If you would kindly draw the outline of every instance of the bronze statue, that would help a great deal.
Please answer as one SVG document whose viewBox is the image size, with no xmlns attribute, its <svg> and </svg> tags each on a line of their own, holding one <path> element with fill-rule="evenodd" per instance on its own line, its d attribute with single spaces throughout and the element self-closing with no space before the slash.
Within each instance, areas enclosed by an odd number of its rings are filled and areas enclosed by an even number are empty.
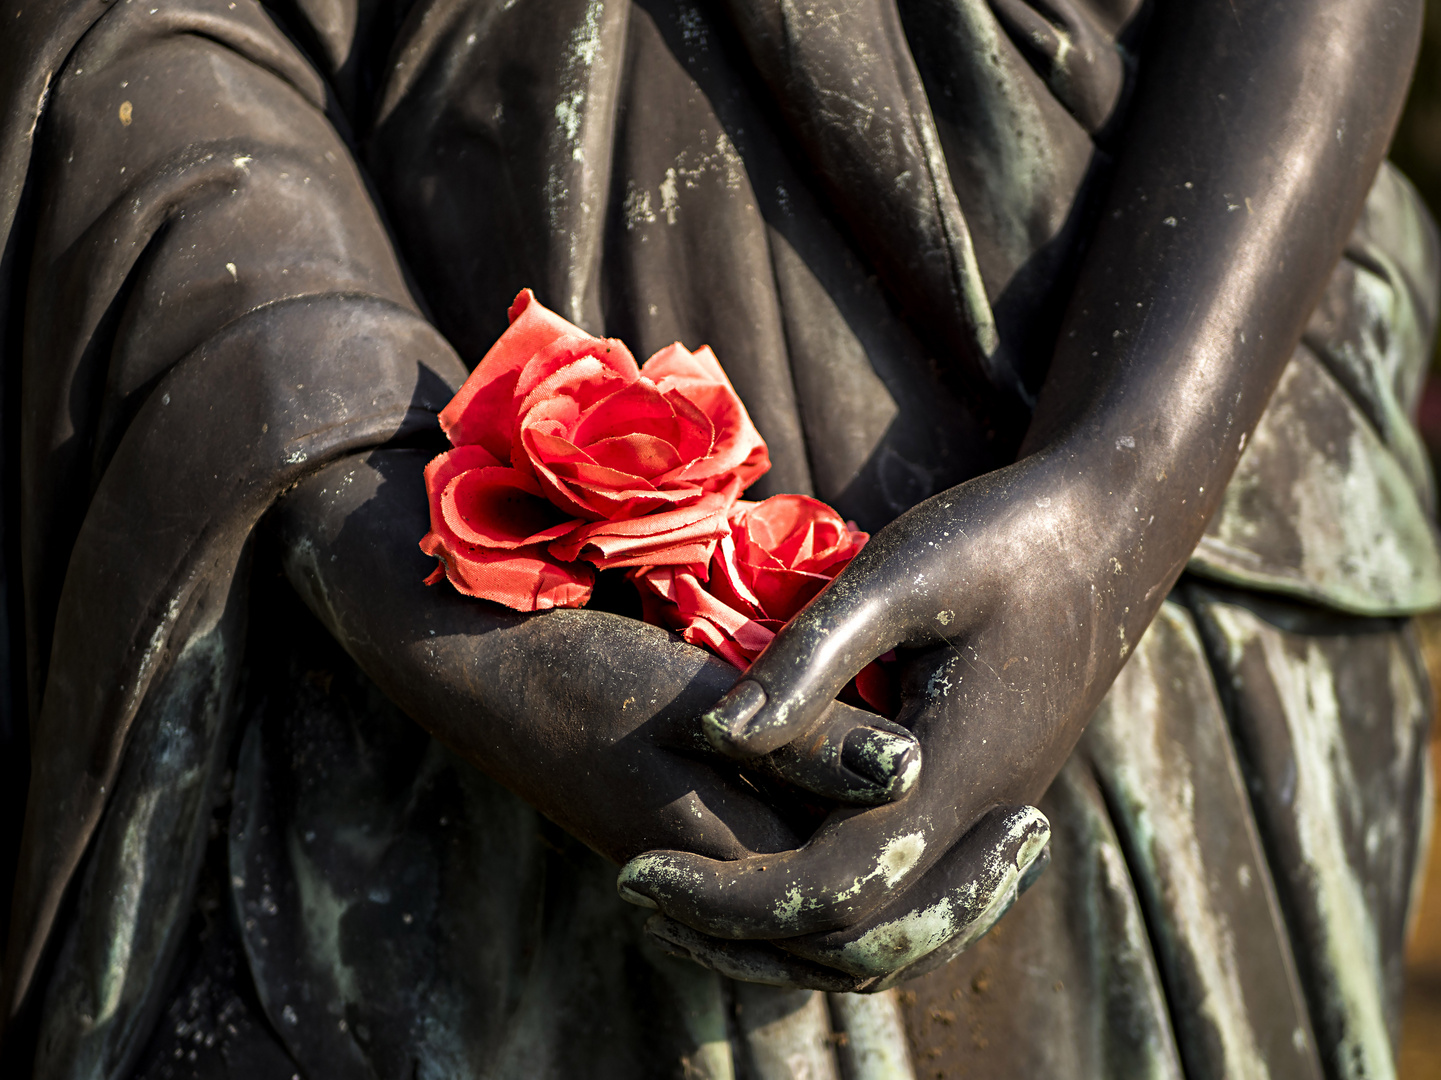
<svg viewBox="0 0 1441 1080">
<path fill-rule="evenodd" d="M 5 572 L 8 785 L 28 796 L 3 825 L 14 867 L 0 1062 L 34 1077 L 749 1076 L 1393 1076 L 1400 951 L 1429 803 L 1424 752 L 1430 698 L 1407 616 L 1441 605 L 1433 479 L 1410 420 L 1437 314 L 1441 253 L 1415 192 L 1382 160 L 1410 76 L 1422 6 L 1333 0 L 713 0 L 61 0 L 49 5 L 0 6 Z M 649 353 L 674 340 L 715 348 L 776 463 L 751 494 L 814 493 L 876 535 L 745 674 L 638 620 L 631 595 L 602 581 L 590 608 L 523 616 L 426 585 L 424 464 L 441 444 L 435 416 L 503 327 L 506 305 L 525 285 L 569 320 Z M 901 734 L 832 699 L 859 669 L 894 648 L 902 670 Z M 901 797 L 880 745 L 922 761 Z"/>
</svg>

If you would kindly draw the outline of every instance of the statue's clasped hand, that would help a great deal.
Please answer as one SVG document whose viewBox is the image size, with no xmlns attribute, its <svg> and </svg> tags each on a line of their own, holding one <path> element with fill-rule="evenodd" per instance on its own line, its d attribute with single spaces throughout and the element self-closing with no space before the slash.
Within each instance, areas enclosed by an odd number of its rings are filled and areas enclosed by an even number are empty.
<svg viewBox="0 0 1441 1080">
<path fill-rule="evenodd" d="M 620 874 L 619 892 L 631 902 L 658 909 L 648 928 L 667 948 L 735 977 L 836 990 L 880 989 L 944 963 L 986 932 L 1045 866 L 1050 824 L 1034 806 L 1079 734 L 1075 708 L 1055 670 L 1067 662 L 1073 635 L 1057 635 L 1053 624 L 1076 625 L 1086 592 L 1053 539 L 1068 501 L 1034 496 L 1047 477 L 1043 462 L 1031 461 L 983 478 L 922 503 L 879 533 L 833 584 L 776 637 L 743 678 L 700 721 L 706 739 L 719 753 L 744 762 L 805 743 L 837 692 L 872 659 L 899 646 L 903 673 L 898 721 L 916 735 L 925 757 L 920 776 L 903 798 L 871 809 L 837 808 L 799 849 L 721 861 L 681 851 L 651 851 L 629 861 Z"/>
</svg>

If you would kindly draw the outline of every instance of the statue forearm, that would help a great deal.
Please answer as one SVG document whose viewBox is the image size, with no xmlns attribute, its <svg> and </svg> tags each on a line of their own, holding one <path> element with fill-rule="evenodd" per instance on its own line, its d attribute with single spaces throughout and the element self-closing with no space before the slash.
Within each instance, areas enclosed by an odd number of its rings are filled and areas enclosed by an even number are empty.
<svg viewBox="0 0 1441 1080">
<path fill-rule="evenodd" d="M 278 503 L 269 522 L 286 572 L 299 594 L 382 691 L 442 742 L 606 854 L 622 859 L 649 846 L 676 844 L 721 852 L 792 842 L 789 832 L 777 840 L 767 814 L 733 815 L 724 827 L 711 818 L 702 825 L 686 810 L 686 829 L 672 829 L 667 806 L 674 797 L 695 790 L 726 793 L 729 782 L 695 759 L 711 755 L 696 719 L 736 680 L 735 668 L 653 625 L 592 609 L 521 614 L 459 595 L 447 584 L 428 588 L 423 582 L 433 563 L 416 544 L 428 522 L 422 472 L 428 451 L 383 449 L 335 462 L 299 484 Z M 906 734 L 867 712 L 832 702 L 813 744 L 755 764 L 769 776 L 843 802 L 874 803 L 896 798 L 914 782 L 916 750 Z M 879 741 L 902 750 L 863 776 L 850 769 L 866 767 L 846 751 L 853 739 Z M 618 807 L 610 817 L 596 812 L 597 799 Z"/>
<path fill-rule="evenodd" d="M 878 854 L 902 830 L 914 830 L 926 845 L 913 873 L 925 873 L 990 807 L 1039 799 L 1191 555 L 1352 228 L 1400 107 L 1419 26 L 1419 4 L 1396 11 L 1379 3 L 1206 1 L 1159 12 L 1108 203 L 1103 210 L 1020 461 L 921 502 L 881 531 L 830 587 L 772 642 L 735 690 L 704 718 L 714 744 L 739 757 L 780 746 L 805 732 L 822 704 L 864 663 L 895 644 L 939 646 L 913 661 L 904 717 L 926 748 L 926 771 L 912 799 L 824 829 L 794 861 L 796 875 L 819 885 L 813 928 L 856 919 L 857 909 L 884 901 L 883 889 L 862 900 L 834 888 L 835 867 Z M 687 897 L 690 925 L 709 926 L 701 911 L 712 899 L 728 920 L 744 883 L 743 868 L 706 868 L 717 884 L 703 905 Z M 771 916 L 759 914 L 756 934 L 773 933 Z M 661 882 L 661 872 L 650 866 L 639 877 Z"/>
<path fill-rule="evenodd" d="M 1113 184 L 1073 299 L 1023 452 L 1040 458 L 1021 467 L 1039 470 L 1058 510 L 1038 513 L 1065 534 L 1076 571 L 1112 598 L 1106 617 L 1125 630 L 1112 643 L 1136 642 L 1200 538 L 1353 226 L 1400 112 L 1419 36 L 1420 3 L 1218 3 L 1160 5 Z"/>
</svg>

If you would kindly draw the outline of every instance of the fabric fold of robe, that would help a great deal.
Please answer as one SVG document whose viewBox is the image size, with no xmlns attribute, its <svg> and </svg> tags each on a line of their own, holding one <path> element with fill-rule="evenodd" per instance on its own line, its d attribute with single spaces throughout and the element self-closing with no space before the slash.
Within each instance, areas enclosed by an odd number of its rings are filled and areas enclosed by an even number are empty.
<svg viewBox="0 0 1441 1080">
<path fill-rule="evenodd" d="M 349 150 L 324 115 L 325 84 L 257 6 L 216 3 L 166 7 L 160 14 L 124 3 L 72 5 L 60 14 L 22 8 L 4 48 L 34 50 L 9 58 L 7 72 L 63 57 L 35 102 L 29 126 L 8 126 L 5 163 L 30 161 L 31 179 L 13 175 L 4 192 L 5 221 L 34 220 L 32 236 L 12 230 L 6 252 L 7 312 L 25 309 L 25 334 L 6 337 L 6 404 L 21 430 L 7 430 L 7 467 L 19 473 L 21 581 L 7 565 L 7 590 L 24 587 L 33 771 L 5 964 L 5 1014 L 10 1017 L 25 1003 L 55 917 L 109 800 L 126 775 L 128 734 L 151 690 L 197 641 L 233 654 L 240 622 L 221 618 L 250 533 L 276 496 L 299 477 L 342 454 L 435 432 L 435 417 L 465 373 L 447 342 L 419 315 Z M 98 988 L 91 1023 L 131 1021 L 127 1009 L 154 1010 L 122 987 Z M 175 928 L 140 922 L 125 949 L 159 957 Z M 176 88 L 214 100 L 214 107 L 192 112 L 171 107 Z M 101 922 L 120 900 L 102 890 L 89 894 Z M 205 823 L 179 816 L 181 834 Z M 68 183 L 89 171 L 104 183 Z"/>
<path fill-rule="evenodd" d="M 820 1077 L 862 1067 L 1001 1077 L 1388 1075 L 1394 1054 L 1395 962 L 1426 801 L 1421 774 L 1426 691 L 1404 618 L 1441 598 L 1431 475 L 1411 422 L 1437 310 L 1438 245 L 1413 190 L 1384 167 L 1351 243 L 1181 589 L 1150 632 L 1044 804 L 1057 828 L 1051 869 L 994 932 L 963 956 L 872 1006 L 733 983 L 649 950 L 606 865 L 432 741 L 378 694 L 279 582 L 268 589 L 248 574 L 256 522 L 286 485 L 339 454 L 435 432 L 433 417 L 497 333 L 523 285 L 590 332 L 620 336 L 642 356 L 675 341 L 713 347 L 771 449 L 776 467 L 749 496 L 811 492 L 872 532 L 933 493 L 1005 463 L 1020 435 L 1013 406 L 1040 385 L 1124 118 L 1130 71 L 1145 63 L 1142 5 L 1124 0 L 886 0 L 696 5 L 683 0 L 564 0 L 546 5 L 467 0 L 67 0 L 47 5 L 0 5 L 0 353 L 10 724 L 29 727 L 35 770 L 0 1016 L 39 1016 L 38 1077 L 159 1076 L 178 1049 L 218 1068 L 262 1060 L 279 1076 L 473 1072 L 509 1077 L 668 1075 L 772 1078 L 798 1060 Z M 222 963 L 181 943 L 202 896 L 223 905 Z M 210 995 L 215 1047 L 195 1042 L 190 1010 Z M 1337 957 L 1366 954 L 1350 979 Z"/>
</svg>

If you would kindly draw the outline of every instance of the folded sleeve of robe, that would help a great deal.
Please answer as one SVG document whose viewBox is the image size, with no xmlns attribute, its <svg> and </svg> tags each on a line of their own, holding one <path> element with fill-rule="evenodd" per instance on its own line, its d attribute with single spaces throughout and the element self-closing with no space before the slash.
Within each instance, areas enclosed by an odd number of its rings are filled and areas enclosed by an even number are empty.
<svg viewBox="0 0 1441 1080">
<path fill-rule="evenodd" d="M 121 2 L 4 12 L 15 33 L 7 45 L 9 121 L 5 129 L 4 225 L 10 228 L 4 267 L 6 443 L 16 490 L 6 502 L 6 527 L 20 533 L 5 585 L 23 596 L 32 773 L 5 959 L 5 1019 L 24 1007 L 58 910 L 88 849 L 81 904 L 97 903 L 93 940 L 68 941 L 66 948 L 124 951 L 123 960 L 164 957 L 182 921 L 137 897 L 118 902 L 104 879 L 145 847 L 170 854 L 160 865 L 180 879 L 137 885 L 185 897 L 199 856 L 215 740 L 201 737 L 238 664 L 244 554 L 254 525 L 280 491 L 336 456 L 425 432 L 465 373 L 451 348 L 418 312 L 353 156 L 326 111 L 326 85 L 256 3 L 200 0 L 182 5 Z M 97 1037 L 88 1049 L 102 1073 L 118 1067 L 105 1049 L 150 1011 L 149 963 L 88 964 L 90 983 L 67 991 Z M 123 835 L 100 827 L 107 802 L 130 800 Z M 133 730 L 152 740 L 144 768 L 124 753 Z"/>
</svg>

